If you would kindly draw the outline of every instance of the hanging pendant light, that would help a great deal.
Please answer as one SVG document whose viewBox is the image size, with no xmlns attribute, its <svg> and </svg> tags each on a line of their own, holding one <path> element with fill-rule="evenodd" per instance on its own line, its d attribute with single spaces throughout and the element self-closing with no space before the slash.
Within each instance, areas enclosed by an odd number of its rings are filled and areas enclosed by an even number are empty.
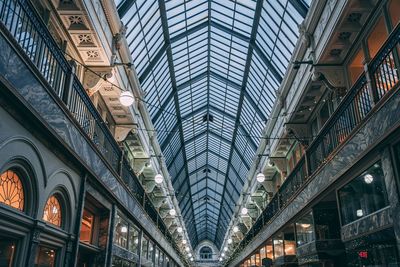
<svg viewBox="0 0 400 267">
<path fill-rule="evenodd" d="M 177 230 L 178 233 L 182 233 L 183 230 L 182 227 L 178 227 Z M 185 241 L 184 245 L 186 242 L 186 240 L 183 241 Z"/>
<path fill-rule="evenodd" d="M 176 210 L 174 209 L 170 209 L 169 213 L 171 216 L 175 216 L 176 214 Z"/>
<path fill-rule="evenodd" d="M 163 176 L 160 174 L 156 174 L 158 175 L 155 175 L 154 179 L 156 184 L 161 184 L 163 181 Z"/>
<path fill-rule="evenodd" d="M 241 214 L 243 215 L 247 215 L 248 211 L 249 210 L 245 207 L 244 206 L 241 210 Z"/>
<path fill-rule="evenodd" d="M 233 241 L 230 237 L 227 242 L 229 243 L 227 244 L 232 244 Z"/>
<path fill-rule="evenodd" d="M 233 232 L 236 233 L 239 231 L 239 228 L 236 226 L 233 227 Z"/>
<path fill-rule="evenodd" d="M 257 174 L 256 178 L 259 183 L 263 183 L 265 180 L 265 175 L 261 172 Z"/>
<path fill-rule="evenodd" d="M 182 241 L 182 245 L 183 243 L 184 245 L 188 243 L 187 242 L 184 238 Z M 179 231 L 178 230 L 178 232 L 179 232 Z"/>
<path fill-rule="evenodd" d="M 122 91 L 119 98 L 121 104 L 126 107 L 131 106 L 134 102 L 135 99 L 133 95 L 130 91 Z"/>
</svg>

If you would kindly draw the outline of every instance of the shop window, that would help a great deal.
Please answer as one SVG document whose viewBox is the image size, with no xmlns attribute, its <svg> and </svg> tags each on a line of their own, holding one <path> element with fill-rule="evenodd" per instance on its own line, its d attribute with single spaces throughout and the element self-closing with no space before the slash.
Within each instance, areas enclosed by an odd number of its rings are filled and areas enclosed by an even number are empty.
<svg viewBox="0 0 400 267">
<path fill-rule="evenodd" d="M 128 241 L 128 222 L 122 218 L 118 215 L 116 216 L 115 233 L 115 238 L 114 243 L 118 245 L 123 248 L 127 249 Z"/>
<path fill-rule="evenodd" d="M 271 239 L 269 240 L 268 240 L 266 245 L 265 248 L 266 258 L 273 260 L 274 258 L 273 244 Z"/>
<path fill-rule="evenodd" d="M 283 257 L 284 255 L 283 238 L 283 234 L 281 233 L 274 238 L 273 237 L 273 242 L 274 258 L 276 259 L 280 257 Z"/>
<path fill-rule="evenodd" d="M 400 263 L 398 255 L 396 246 L 395 235 L 392 228 L 390 228 L 375 233 L 358 238 L 349 242 L 345 244 L 346 250 L 347 266 L 351 267 L 366 266 L 399 266 Z"/>
<path fill-rule="evenodd" d="M 0 179 L 0 202 L 8 206 L 12 207 L 21 211 L 23 211 L 24 207 L 24 189 L 20 178 L 13 170 L 8 170 L 1 174 Z"/>
<path fill-rule="evenodd" d="M 300 246 L 311 242 L 315 240 L 315 236 L 313 219 L 313 215 L 310 211 L 310 213 L 304 216 L 295 223 L 296 229 L 297 242 L 297 246 Z"/>
<path fill-rule="evenodd" d="M 13 263 L 14 257 L 16 250 L 16 242 L 11 240 L 3 239 L 5 240 L 0 240 L 0 266 L 14 266 Z"/>
<path fill-rule="evenodd" d="M 136 267 L 137 265 L 137 264 L 121 258 L 119 257 L 113 256 L 112 261 L 112 267 Z"/>
<path fill-rule="evenodd" d="M 364 54 L 362 50 L 362 48 L 360 48 L 355 55 L 348 66 L 348 68 L 349 76 L 351 84 L 352 85 L 357 81 L 360 76 L 364 71 L 364 58 L 365 60 Z"/>
<path fill-rule="evenodd" d="M 154 251 L 154 244 L 153 242 L 149 240 L 148 255 L 148 260 L 153 261 Z"/>
<path fill-rule="evenodd" d="M 261 248 L 259 254 L 260 252 L 260 256 L 261 260 L 265 258 L 266 258 L 266 254 L 265 247 L 263 247 Z"/>
<path fill-rule="evenodd" d="M 342 224 L 347 224 L 361 218 L 387 206 L 388 206 L 387 194 L 384 182 L 384 174 L 380 162 L 377 162 L 372 166 L 338 191 L 342 221 Z"/>
<path fill-rule="evenodd" d="M 369 54 L 371 59 L 374 58 L 381 47 L 385 42 L 387 40 L 388 34 L 384 19 L 382 16 L 378 21 L 367 39 L 368 48 L 369 50 Z"/>
<path fill-rule="evenodd" d="M 82 216 L 81 230 L 80 233 L 80 240 L 81 242 L 92 243 L 92 236 L 94 224 L 94 214 L 86 209 L 84 209 Z"/>
<path fill-rule="evenodd" d="M 391 0 L 389 3 L 388 8 L 389 6 L 389 12 L 391 19 L 393 28 L 395 28 L 398 23 L 399 23 L 400 19 L 400 1 L 398 0 Z"/>
<path fill-rule="evenodd" d="M 315 206 L 313 213 L 314 218 L 315 230 L 316 240 L 323 240 L 340 239 L 340 226 L 337 209 L 336 202 L 333 202 L 327 206 L 319 205 Z"/>
<path fill-rule="evenodd" d="M 142 255 L 141 255 L 142 257 L 147 259 L 148 257 L 148 245 L 149 241 L 145 236 L 142 240 Z"/>
<path fill-rule="evenodd" d="M 61 227 L 62 221 L 62 212 L 60 202 L 56 195 L 52 195 L 47 201 L 44 209 L 43 216 L 43 220 L 52 224 L 56 226 Z"/>
<path fill-rule="evenodd" d="M 135 227 L 132 225 L 130 225 L 129 228 L 129 251 L 130 251 L 136 254 L 138 253 L 139 234 L 139 230 Z"/>
<path fill-rule="evenodd" d="M 36 256 L 35 261 L 35 267 L 52 267 L 56 266 L 56 257 L 57 255 L 55 250 L 47 247 L 39 246 Z"/>
</svg>

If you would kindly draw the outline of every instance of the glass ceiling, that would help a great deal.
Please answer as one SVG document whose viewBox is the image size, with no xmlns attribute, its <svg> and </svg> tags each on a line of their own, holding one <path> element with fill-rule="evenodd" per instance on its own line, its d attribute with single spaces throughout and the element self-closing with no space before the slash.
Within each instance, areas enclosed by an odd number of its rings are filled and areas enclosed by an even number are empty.
<svg viewBox="0 0 400 267">
<path fill-rule="evenodd" d="M 172 180 L 192 246 L 196 247 L 201 240 L 208 239 L 220 247 L 259 143 L 263 128 L 269 116 L 276 97 L 276 92 L 282 80 L 298 38 L 298 27 L 307 13 L 311 0 L 270 0 L 266 1 L 238 0 L 175 0 L 171 1 L 155 0 L 115 0 L 123 23 L 127 26 L 127 39 L 142 88 L 146 91 L 146 101 Z"/>
</svg>

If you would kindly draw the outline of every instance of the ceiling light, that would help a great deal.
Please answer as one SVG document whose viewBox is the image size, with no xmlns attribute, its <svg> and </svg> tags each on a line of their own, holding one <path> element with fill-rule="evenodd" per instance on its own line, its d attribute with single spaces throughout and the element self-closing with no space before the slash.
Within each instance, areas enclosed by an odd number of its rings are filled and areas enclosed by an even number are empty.
<svg viewBox="0 0 400 267">
<path fill-rule="evenodd" d="M 174 209 L 170 209 L 169 213 L 171 216 L 175 216 L 176 214 L 176 210 Z"/>
<path fill-rule="evenodd" d="M 239 228 L 236 226 L 233 227 L 233 232 L 236 233 L 239 231 Z"/>
<path fill-rule="evenodd" d="M 122 91 L 119 98 L 121 104 L 126 107 L 131 106 L 134 102 L 135 99 L 134 98 L 133 94 L 129 91 Z"/>
<path fill-rule="evenodd" d="M 228 247 L 225 246 L 224 249 L 224 251 L 228 251 Z"/>
<path fill-rule="evenodd" d="M 193 261 L 195 259 L 192 257 L 191 256 L 190 261 Z"/>
<path fill-rule="evenodd" d="M 241 214 L 243 215 L 247 215 L 248 211 L 249 210 L 245 207 L 244 206 L 241 210 Z"/>
<path fill-rule="evenodd" d="M 225 252 L 221 253 L 221 257 L 225 257 L 225 253 L 223 253 Z"/>
<path fill-rule="evenodd" d="M 160 174 L 156 174 L 158 175 L 155 175 L 154 179 L 157 184 L 161 184 L 163 181 L 163 176 Z"/>
<path fill-rule="evenodd" d="M 364 177 L 364 179 L 365 183 L 370 184 L 373 182 L 374 178 L 371 174 L 366 174 Z"/>
<path fill-rule="evenodd" d="M 227 242 L 229 243 L 227 244 L 232 244 L 233 241 L 230 237 Z"/>
<path fill-rule="evenodd" d="M 182 241 L 182 244 L 186 244 L 187 242 L 184 238 Z M 178 232 L 179 232 L 179 231 L 178 230 Z"/>
<path fill-rule="evenodd" d="M 187 255 L 190 257 L 192 257 L 192 254 L 190 253 Z"/>
<path fill-rule="evenodd" d="M 222 263 L 223 259 L 222 256 L 221 258 L 220 256 L 219 261 L 221 261 Z"/>
<path fill-rule="evenodd" d="M 128 230 L 126 226 L 122 226 L 120 231 L 122 232 L 120 233 L 127 233 Z"/>
<path fill-rule="evenodd" d="M 260 172 L 260 173 L 257 174 L 256 178 L 259 183 L 263 183 L 265 180 L 265 175 L 264 174 Z"/>
<path fill-rule="evenodd" d="M 183 231 L 182 227 L 178 227 L 177 230 L 178 233 L 182 233 Z M 185 242 L 187 241 L 185 240 L 184 240 Z M 185 244 L 185 243 L 184 242 L 184 244 Z"/>
<path fill-rule="evenodd" d="M 187 246 L 185 249 L 186 252 L 189 252 L 190 250 L 189 246 L 188 248 Z"/>
<path fill-rule="evenodd" d="M 362 209 L 358 209 L 357 211 L 356 209 L 356 213 L 357 217 L 362 217 L 363 215 L 363 210 Z"/>
</svg>

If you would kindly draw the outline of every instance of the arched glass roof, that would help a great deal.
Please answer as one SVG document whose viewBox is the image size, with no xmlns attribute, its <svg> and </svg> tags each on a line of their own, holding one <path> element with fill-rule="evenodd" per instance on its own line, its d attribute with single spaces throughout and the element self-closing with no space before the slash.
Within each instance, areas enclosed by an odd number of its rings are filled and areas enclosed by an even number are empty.
<svg viewBox="0 0 400 267">
<path fill-rule="evenodd" d="M 126 36 L 142 88 L 146 91 L 146 102 L 168 167 L 193 248 L 204 239 L 212 240 L 217 247 L 221 246 L 230 220 L 258 146 L 262 132 L 276 98 L 276 92 L 282 80 L 298 38 L 298 26 L 306 15 L 311 0 L 270 0 L 266 1 L 240 0 L 174 0 L 170 1 L 156 0 L 116 0 L 119 15 L 127 28 Z"/>
</svg>

